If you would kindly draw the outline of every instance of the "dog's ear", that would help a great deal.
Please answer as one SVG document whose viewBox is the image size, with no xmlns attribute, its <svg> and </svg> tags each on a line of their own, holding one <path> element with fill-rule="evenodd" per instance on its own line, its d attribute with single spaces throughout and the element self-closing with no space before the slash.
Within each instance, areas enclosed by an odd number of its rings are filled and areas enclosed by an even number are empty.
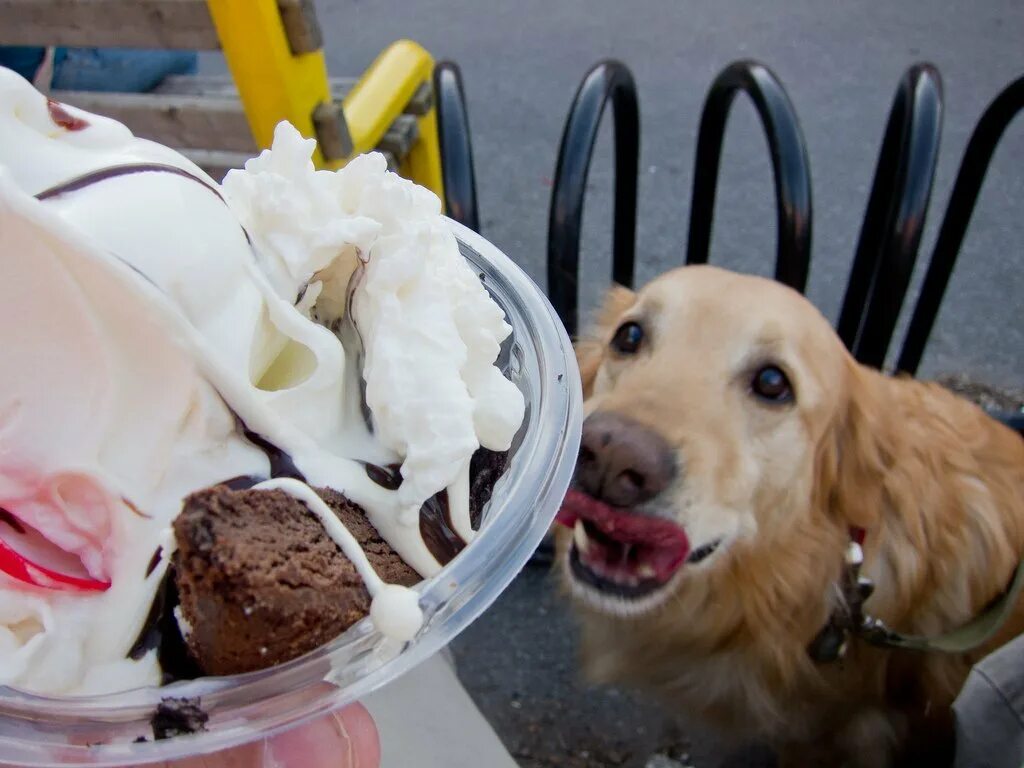
<svg viewBox="0 0 1024 768">
<path fill-rule="evenodd" d="M 602 341 L 588 337 L 579 339 L 575 345 L 575 352 L 580 371 L 584 400 L 588 399 L 592 392 L 593 386 L 603 355 L 605 345 Z"/>
<path fill-rule="evenodd" d="M 592 325 L 578 338 L 574 346 L 582 380 L 584 400 L 589 397 L 608 342 L 608 338 L 618 325 L 619 317 L 636 302 L 636 292 L 617 284 L 608 291 Z"/>
<path fill-rule="evenodd" d="M 891 414 L 887 413 L 873 373 L 863 370 L 851 360 L 849 386 L 845 399 L 820 445 L 816 459 L 816 475 L 815 492 L 820 496 L 814 501 L 817 507 L 828 511 L 832 519 L 847 525 L 866 529 L 874 526 L 883 510 L 885 478 L 894 461 L 895 449 Z"/>
</svg>

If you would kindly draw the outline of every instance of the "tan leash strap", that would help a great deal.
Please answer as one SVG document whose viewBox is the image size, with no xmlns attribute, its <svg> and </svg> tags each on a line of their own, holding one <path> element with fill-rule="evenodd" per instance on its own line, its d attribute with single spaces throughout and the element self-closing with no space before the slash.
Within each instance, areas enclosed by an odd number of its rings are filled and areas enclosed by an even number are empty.
<svg viewBox="0 0 1024 768">
<path fill-rule="evenodd" d="M 1014 609 L 1024 586 L 1024 559 L 1018 566 L 1008 588 L 1000 598 L 983 612 L 966 624 L 951 631 L 934 637 L 901 634 L 890 629 L 878 620 L 867 617 L 856 633 L 860 638 L 873 645 L 921 651 L 952 653 L 964 653 L 978 648 L 993 638 L 1002 627 Z"/>
</svg>

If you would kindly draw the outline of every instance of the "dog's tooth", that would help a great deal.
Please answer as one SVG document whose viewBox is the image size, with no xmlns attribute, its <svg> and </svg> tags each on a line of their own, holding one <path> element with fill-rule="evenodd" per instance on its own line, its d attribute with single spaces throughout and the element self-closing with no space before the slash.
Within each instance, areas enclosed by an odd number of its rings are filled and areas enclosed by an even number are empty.
<svg viewBox="0 0 1024 768">
<path fill-rule="evenodd" d="M 861 565 L 863 562 L 863 551 L 861 545 L 856 542 L 851 541 L 848 548 L 846 556 L 846 560 L 849 565 Z"/>
<path fill-rule="evenodd" d="M 584 528 L 584 524 L 581 520 L 577 520 L 574 526 L 573 533 L 574 541 L 578 550 L 582 554 L 587 552 L 589 545 L 589 540 Z"/>
<path fill-rule="evenodd" d="M 643 564 L 637 568 L 636 572 L 639 577 L 645 579 L 656 578 L 656 573 L 653 567 L 647 564 Z"/>
<path fill-rule="evenodd" d="M 622 545 L 622 550 L 621 552 L 619 565 L 623 567 L 627 566 L 630 555 L 633 549 L 633 545 L 628 543 Z"/>
</svg>

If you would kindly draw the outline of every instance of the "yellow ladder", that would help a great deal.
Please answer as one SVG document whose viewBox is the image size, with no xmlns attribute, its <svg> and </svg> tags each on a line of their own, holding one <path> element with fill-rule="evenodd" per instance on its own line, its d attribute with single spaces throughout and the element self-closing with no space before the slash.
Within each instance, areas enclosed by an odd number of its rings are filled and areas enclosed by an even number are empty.
<svg viewBox="0 0 1024 768">
<path fill-rule="evenodd" d="M 135 133 L 181 151 L 218 178 L 270 143 L 276 123 L 286 118 L 306 136 L 318 139 L 317 167 L 338 168 L 356 153 L 380 149 L 393 168 L 445 198 L 437 113 L 431 80 L 435 66 L 430 54 L 414 42 L 401 41 L 387 48 L 360 79 L 328 78 L 313 0 L 0 0 L 0 45 L 223 50 L 233 77 L 171 75 L 150 93 L 52 91 L 53 98 L 122 121 Z"/>
<path fill-rule="evenodd" d="M 321 168 L 339 168 L 354 155 L 375 149 L 402 113 L 414 113 L 418 130 L 405 156 L 400 159 L 399 172 L 444 198 L 436 114 L 431 85 L 434 62 L 429 53 L 415 42 L 404 40 L 392 44 L 380 54 L 339 105 L 333 103 L 327 69 L 318 33 L 306 34 L 298 46 L 286 26 L 287 6 L 297 6 L 292 13 L 312 15 L 312 2 L 299 0 L 289 4 L 276 0 L 207 0 L 212 20 L 258 147 L 269 147 L 276 123 L 287 118 L 305 136 L 318 138 L 319 148 L 314 161 Z M 319 30 L 314 21 L 305 28 Z M 317 47 L 308 49 L 311 37 Z"/>
</svg>

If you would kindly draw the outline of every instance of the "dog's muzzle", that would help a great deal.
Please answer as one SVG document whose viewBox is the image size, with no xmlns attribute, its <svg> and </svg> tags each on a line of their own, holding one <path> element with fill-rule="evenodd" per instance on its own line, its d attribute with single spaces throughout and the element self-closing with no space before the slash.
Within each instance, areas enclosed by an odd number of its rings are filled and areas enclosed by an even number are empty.
<svg viewBox="0 0 1024 768">
<path fill-rule="evenodd" d="M 559 522 L 573 530 L 573 539 L 568 555 L 571 572 L 576 579 L 600 591 L 621 597 L 640 597 L 665 586 L 691 553 L 689 542 L 683 529 L 672 521 L 614 508 L 575 489 L 569 491 L 557 518 Z"/>
<path fill-rule="evenodd" d="M 686 532 L 673 521 L 637 512 L 636 507 L 653 499 L 668 488 L 676 474 L 675 455 L 668 443 L 654 431 L 621 414 L 598 411 L 585 421 L 573 490 L 568 493 L 557 520 L 573 530 L 573 541 L 568 554 L 571 573 L 575 579 L 599 591 L 621 597 L 641 597 L 664 586 L 691 554 L 705 557 L 710 553 L 705 546 L 692 554 Z"/>
</svg>

